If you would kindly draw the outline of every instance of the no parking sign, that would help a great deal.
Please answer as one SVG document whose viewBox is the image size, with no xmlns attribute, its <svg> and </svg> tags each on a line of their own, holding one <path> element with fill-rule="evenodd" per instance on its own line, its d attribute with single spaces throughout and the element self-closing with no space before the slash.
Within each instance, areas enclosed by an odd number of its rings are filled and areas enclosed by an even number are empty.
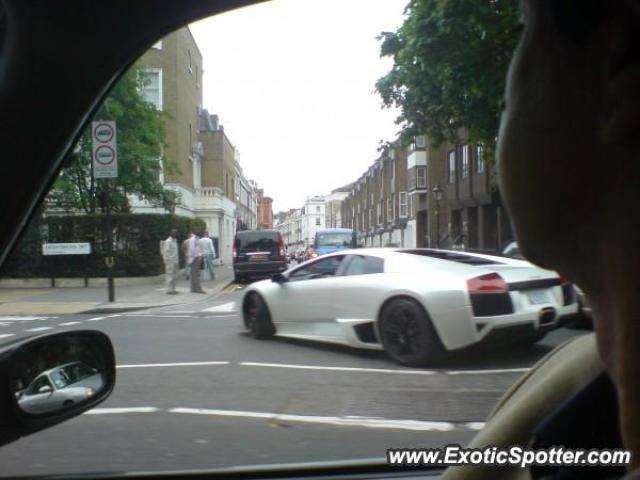
<svg viewBox="0 0 640 480">
<path fill-rule="evenodd" d="M 116 135 L 116 123 L 113 121 L 94 121 L 92 124 L 92 133 L 93 147 L 92 151 L 93 163 L 93 174 L 94 178 L 118 178 L 118 173 Z"/>
</svg>

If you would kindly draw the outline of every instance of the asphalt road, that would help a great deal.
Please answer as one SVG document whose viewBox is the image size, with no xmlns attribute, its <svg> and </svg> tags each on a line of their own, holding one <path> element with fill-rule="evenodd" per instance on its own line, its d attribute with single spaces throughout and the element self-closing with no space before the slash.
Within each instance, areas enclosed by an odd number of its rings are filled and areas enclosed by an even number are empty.
<svg viewBox="0 0 640 480">
<path fill-rule="evenodd" d="M 567 329 L 556 330 L 532 348 L 518 347 L 466 355 L 436 370 L 407 369 L 391 363 L 381 352 L 361 352 L 340 347 L 285 340 L 256 341 L 245 334 L 236 307 L 241 290 L 230 288 L 210 300 L 198 304 L 103 316 L 73 315 L 54 317 L 0 317 L 0 340 L 38 332 L 52 332 L 64 329 L 93 328 L 106 332 L 115 344 L 118 367 L 116 388 L 111 397 L 97 408 L 63 424 L 3 447 L 0 451 L 0 476 L 85 472 L 196 469 L 228 466 L 384 457 L 387 448 L 441 446 L 447 443 L 465 443 L 472 437 L 499 396 L 527 368 L 565 339 L 585 332 Z"/>
</svg>

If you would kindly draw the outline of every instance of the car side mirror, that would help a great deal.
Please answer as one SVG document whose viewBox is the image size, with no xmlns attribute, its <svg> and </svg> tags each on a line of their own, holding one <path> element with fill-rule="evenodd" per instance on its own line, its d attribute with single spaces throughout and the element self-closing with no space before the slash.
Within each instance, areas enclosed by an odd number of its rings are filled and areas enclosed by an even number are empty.
<svg viewBox="0 0 640 480">
<path fill-rule="evenodd" d="M 272 275 L 271 280 L 276 283 L 283 284 L 281 283 L 285 283 L 289 280 L 281 273 L 275 273 L 277 274 Z"/>
<path fill-rule="evenodd" d="M 0 430 L 0 445 L 6 444 L 79 415 L 102 402 L 109 396 L 115 384 L 115 359 L 113 347 L 108 336 L 100 331 L 81 330 L 26 337 L 0 345 L 0 416 L 3 420 Z M 55 383 L 57 391 L 54 402 L 51 396 L 25 395 L 34 381 L 44 373 Z M 50 384 L 37 389 L 38 393 L 54 392 Z"/>
</svg>

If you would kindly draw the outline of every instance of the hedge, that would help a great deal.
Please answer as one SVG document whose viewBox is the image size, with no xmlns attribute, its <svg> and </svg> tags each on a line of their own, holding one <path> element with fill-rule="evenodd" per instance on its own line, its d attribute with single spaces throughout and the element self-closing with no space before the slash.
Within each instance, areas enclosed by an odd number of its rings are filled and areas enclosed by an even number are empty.
<svg viewBox="0 0 640 480">
<path fill-rule="evenodd" d="M 105 257 L 107 250 L 106 233 L 104 217 L 100 215 L 83 215 L 81 216 L 53 216 L 42 218 L 37 218 L 30 224 L 0 271 L 0 277 L 23 278 L 75 277 L 106 277 Z M 114 276 L 152 276 L 162 274 L 164 269 L 159 249 L 160 241 L 166 239 L 172 227 L 179 231 L 178 240 L 179 246 L 193 228 L 205 230 L 206 226 L 203 220 L 162 214 L 115 214 L 110 217 L 113 236 L 113 255 L 115 259 Z M 92 253 L 87 255 L 43 256 L 41 247 L 44 242 L 56 243 L 91 242 Z"/>
</svg>

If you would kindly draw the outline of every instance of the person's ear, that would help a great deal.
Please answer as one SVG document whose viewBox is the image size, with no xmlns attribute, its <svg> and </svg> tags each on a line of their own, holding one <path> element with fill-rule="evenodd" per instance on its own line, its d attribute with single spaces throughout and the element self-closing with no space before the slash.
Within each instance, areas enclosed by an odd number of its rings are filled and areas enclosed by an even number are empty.
<svg viewBox="0 0 640 480">
<path fill-rule="evenodd" d="M 638 52 L 640 48 L 640 12 L 636 8 L 625 10 L 624 15 L 615 15 L 608 30 L 609 34 L 608 45 L 611 62 L 607 70 L 604 117 L 601 132 L 604 142 L 611 145 L 624 146 L 636 142 L 640 139 L 640 56 Z"/>
</svg>

